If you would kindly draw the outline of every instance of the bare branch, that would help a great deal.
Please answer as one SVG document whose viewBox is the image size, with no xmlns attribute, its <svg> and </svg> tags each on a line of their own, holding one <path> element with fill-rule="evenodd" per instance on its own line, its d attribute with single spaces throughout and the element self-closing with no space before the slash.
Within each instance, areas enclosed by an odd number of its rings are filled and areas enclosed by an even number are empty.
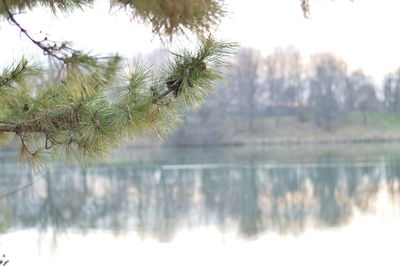
<svg viewBox="0 0 400 266">
<path fill-rule="evenodd" d="M 20 23 L 16 20 L 14 15 L 9 8 L 7 3 L 6 0 L 2 0 L 4 6 L 9 20 L 13 24 L 18 27 L 23 34 L 33 43 L 41 49 L 42 49 L 44 53 L 53 57 L 65 63 L 67 63 L 67 62 L 66 58 L 60 56 L 55 53 L 55 51 L 59 51 L 62 49 L 70 49 L 72 48 L 65 47 L 64 48 L 62 44 L 60 47 L 55 44 L 51 45 L 45 44 L 44 42 L 48 41 L 47 37 L 40 41 L 34 39 L 28 32 L 24 27 L 22 27 Z"/>
<path fill-rule="evenodd" d="M 170 94 L 171 93 L 175 91 L 176 90 L 172 87 L 169 88 L 164 92 L 156 97 L 153 101 L 153 103 L 155 103 L 159 101 L 163 98 L 164 98 Z"/>
<path fill-rule="evenodd" d="M 0 121 L 0 124 L 5 124 L 16 125 L 18 124 L 14 122 L 4 121 Z"/>
<path fill-rule="evenodd" d="M 0 125 L 0 132 L 12 132 L 16 133 L 21 131 L 21 128 L 17 126 L 12 126 Z"/>
</svg>

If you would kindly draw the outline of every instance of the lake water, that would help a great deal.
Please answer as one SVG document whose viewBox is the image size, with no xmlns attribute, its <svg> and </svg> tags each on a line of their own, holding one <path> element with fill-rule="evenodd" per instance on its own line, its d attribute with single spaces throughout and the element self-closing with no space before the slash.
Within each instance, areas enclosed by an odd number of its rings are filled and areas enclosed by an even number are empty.
<svg viewBox="0 0 400 266">
<path fill-rule="evenodd" d="M 114 152 L 110 160 L 83 168 L 60 164 L 37 172 L 21 167 L 13 153 L 3 151 L 0 155 L 0 196 L 26 186 L 26 188 L 0 199 L 0 253 L 5 253 L 10 261 L 9 266 L 116 265 L 287 265 L 399 265 L 398 244 L 400 237 L 400 146 L 355 146 L 286 148 L 263 148 L 250 147 L 200 149 L 143 149 L 133 148 Z"/>
</svg>

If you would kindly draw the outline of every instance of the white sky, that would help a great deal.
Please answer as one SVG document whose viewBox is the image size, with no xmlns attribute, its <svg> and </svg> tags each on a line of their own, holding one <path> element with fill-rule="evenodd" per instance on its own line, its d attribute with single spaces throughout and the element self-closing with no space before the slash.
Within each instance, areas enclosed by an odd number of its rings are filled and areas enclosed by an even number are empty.
<svg viewBox="0 0 400 266">
<path fill-rule="evenodd" d="M 400 64 L 400 36 L 397 28 L 400 23 L 400 0 L 342 0 L 311 0 L 311 19 L 304 19 L 298 0 L 226 0 L 227 7 L 229 14 L 218 28 L 216 36 L 220 38 L 239 42 L 244 46 L 250 46 L 262 50 L 264 54 L 273 51 L 274 47 L 293 45 L 298 47 L 306 56 L 315 52 L 331 51 L 342 57 L 347 61 L 350 70 L 362 68 L 366 73 L 374 76 L 379 82 L 385 73 L 395 70 Z M 76 12 L 71 15 L 55 18 L 48 10 L 38 9 L 33 12 L 18 16 L 19 21 L 28 29 L 33 32 L 48 32 L 51 40 L 72 40 L 77 47 L 90 49 L 93 53 L 106 54 L 117 52 L 129 58 L 133 57 L 138 53 L 144 53 L 163 47 L 159 40 L 151 34 L 150 28 L 130 21 L 129 16 L 116 12 L 109 14 L 108 1 L 104 0 L 99 0 L 95 8 L 84 12 Z M 24 54 L 34 57 L 42 53 L 24 37 L 20 35 L 17 28 L 9 26 L 7 22 L 2 21 L 0 31 L 0 65 L 4 65 Z M 178 46 L 191 41 L 183 40 L 176 40 L 173 46 Z"/>
</svg>

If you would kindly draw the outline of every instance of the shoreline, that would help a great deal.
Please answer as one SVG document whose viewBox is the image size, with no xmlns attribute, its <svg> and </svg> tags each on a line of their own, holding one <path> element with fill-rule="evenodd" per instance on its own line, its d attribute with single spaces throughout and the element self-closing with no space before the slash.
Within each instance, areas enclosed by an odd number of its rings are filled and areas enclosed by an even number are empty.
<svg viewBox="0 0 400 266">
<path fill-rule="evenodd" d="M 352 145 L 375 144 L 385 144 L 391 143 L 400 144 L 400 136 L 398 137 L 379 137 L 351 138 L 331 138 L 309 139 L 292 139 L 288 138 L 282 139 L 254 139 L 248 140 L 244 139 L 238 140 L 226 141 L 204 144 L 189 143 L 183 144 L 175 144 L 159 142 L 152 142 L 147 140 L 146 143 L 140 143 L 140 140 L 136 143 L 126 144 L 125 147 L 130 148 L 130 147 L 135 148 L 181 148 L 212 147 L 232 147 L 255 146 L 267 146 L 265 147 L 274 146 L 304 146 L 319 145 L 323 146 L 338 145 Z"/>
</svg>

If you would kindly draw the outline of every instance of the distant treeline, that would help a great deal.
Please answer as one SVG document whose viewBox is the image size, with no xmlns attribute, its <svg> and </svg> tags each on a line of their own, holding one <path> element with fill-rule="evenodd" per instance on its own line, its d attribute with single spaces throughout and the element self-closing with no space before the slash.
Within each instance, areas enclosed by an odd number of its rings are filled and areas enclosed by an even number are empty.
<svg viewBox="0 0 400 266">
<path fill-rule="evenodd" d="M 231 67 L 223 70 L 226 74 L 227 78 L 226 82 L 218 84 L 215 94 L 208 98 L 204 106 L 198 111 L 186 118 L 187 122 L 186 128 L 191 126 L 191 122 L 211 126 L 209 122 L 227 118 L 242 118 L 242 123 L 247 123 L 247 128 L 249 132 L 257 129 L 257 117 L 263 116 L 274 117 L 277 128 L 283 122 L 282 117 L 293 116 L 300 122 L 312 123 L 318 129 L 329 131 L 336 129 L 345 121 L 347 116 L 355 112 L 359 114 L 360 124 L 367 126 L 369 122 L 369 114 L 376 112 L 395 113 L 400 111 L 400 70 L 393 73 L 388 73 L 384 80 L 383 88 L 377 87 L 371 78 L 365 74 L 361 70 L 349 72 L 345 61 L 332 53 L 321 53 L 315 54 L 308 58 L 303 57 L 298 49 L 294 47 L 276 48 L 274 52 L 266 56 L 262 56 L 259 50 L 251 48 L 241 48 L 234 60 Z M 215 136 L 222 132 L 210 132 Z M 203 133 L 207 134 L 207 129 Z"/>
<path fill-rule="evenodd" d="M 361 70 L 349 73 L 345 61 L 331 53 L 321 53 L 313 55 L 306 64 L 299 51 L 293 47 L 278 48 L 271 54 L 265 57 L 261 56 L 260 52 L 251 48 L 242 48 L 236 58 L 232 68 L 227 70 L 229 82 L 220 85 L 216 94 L 206 108 L 217 108 L 219 113 L 234 115 L 248 115 L 250 128 L 255 127 L 251 118 L 260 113 L 278 116 L 291 115 L 296 114 L 300 120 L 310 116 L 318 127 L 329 130 L 335 127 L 339 122 L 344 113 L 358 110 L 365 114 L 364 123 L 367 123 L 367 111 L 385 110 L 395 112 L 400 110 L 400 73 L 389 74 L 385 80 L 383 101 L 377 99 L 377 88 L 369 77 L 364 74 Z"/>
</svg>

